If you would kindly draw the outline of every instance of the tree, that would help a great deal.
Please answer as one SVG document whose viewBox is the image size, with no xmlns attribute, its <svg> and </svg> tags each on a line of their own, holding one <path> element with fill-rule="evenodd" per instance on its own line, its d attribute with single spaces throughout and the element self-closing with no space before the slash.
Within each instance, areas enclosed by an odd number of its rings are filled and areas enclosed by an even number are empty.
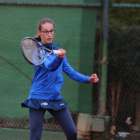
<svg viewBox="0 0 140 140">
<path fill-rule="evenodd" d="M 140 7 L 139 9 L 133 8 L 110 8 L 109 11 L 109 24 L 111 25 L 115 24 L 126 25 L 130 26 L 133 25 L 137 26 L 135 25 L 140 25 Z M 110 0 L 110 4 L 118 3 L 119 4 L 140 4 L 140 1 L 138 0 Z"/>
<path fill-rule="evenodd" d="M 107 70 L 108 79 L 107 96 L 111 102 L 110 97 L 112 97 L 112 101 L 109 106 L 113 107 L 111 112 L 113 120 L 112 121 L 113 126 L 118 125 L 127 131 L 125 127 L 125 120 L 128 116 L 132 116 L 132 117 L 134 121 L 135 115 L 135 110 L 136 98 L 140 97 L 136 94 L 139 93 L 140 89 L 140 59 L 139 54 L 140 56 L 140 27 L 133 27 L 114 26 L 110 26 L 109 29 L 108 51 L 108 72 Z M 119 99 L 116 102 L 115 99 Z"/>
</svg>

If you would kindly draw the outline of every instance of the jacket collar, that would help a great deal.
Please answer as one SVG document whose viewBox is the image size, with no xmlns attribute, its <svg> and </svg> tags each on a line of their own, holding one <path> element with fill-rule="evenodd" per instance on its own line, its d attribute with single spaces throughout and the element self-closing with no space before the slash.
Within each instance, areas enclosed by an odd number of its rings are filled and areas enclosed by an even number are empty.
<svg viewBox="0 0 140 140">
<path fill-rule="evenodd" d="M 48 44 L 46 44 L 42 43 L 43 46 L 51 50 L 53 50 L 53 44 L 52 43 Z"/>
</svg>

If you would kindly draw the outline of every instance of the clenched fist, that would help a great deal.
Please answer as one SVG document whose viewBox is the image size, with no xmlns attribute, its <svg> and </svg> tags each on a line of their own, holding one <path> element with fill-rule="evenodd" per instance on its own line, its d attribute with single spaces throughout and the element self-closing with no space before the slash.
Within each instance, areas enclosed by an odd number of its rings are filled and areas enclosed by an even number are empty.
<svg viewBox="0 0 140 140">
<path fill-rule="evenodd" d="M 99 77 L 98 79 L 97 74 L 92 74 L 89 79 L 90 84 L 91 83 L 95 83 L 99 81 Z"/>
<path fill-rule="evenodd" d="M 66 51 L 63 49 L 59 49 L 60 53 L 61 52 L 58 56 L 60 58 L 64 58 L 66 54 Z"/>
</svg>

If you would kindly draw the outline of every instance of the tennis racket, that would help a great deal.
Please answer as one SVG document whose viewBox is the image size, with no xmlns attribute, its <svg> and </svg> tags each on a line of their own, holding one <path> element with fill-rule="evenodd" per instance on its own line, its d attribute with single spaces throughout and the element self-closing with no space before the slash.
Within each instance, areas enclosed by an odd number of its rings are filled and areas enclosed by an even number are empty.
<svg viewBox="0 0 140 140">
<path fill-rule="evenodd" d="M 57 50 L 51 50 L 45 47 L 38 41 L 33 38 L 29 37 L 24 38 L 21 42 L 21 50 L 24 57 L 30 64 L 35 65 L 39 65 L 43 63 L 45 61 L 46 57 L 52 54 L 53 54 L 57 55 L 61 53 L 61 51 Z"/>
</svg>

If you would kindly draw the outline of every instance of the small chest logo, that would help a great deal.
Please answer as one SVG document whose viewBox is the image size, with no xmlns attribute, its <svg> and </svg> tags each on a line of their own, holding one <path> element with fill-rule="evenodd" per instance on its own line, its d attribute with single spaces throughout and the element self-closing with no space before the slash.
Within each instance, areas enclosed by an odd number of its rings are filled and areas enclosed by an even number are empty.
<svg viewBox="0 0 140 140">
<path fill-rule="evenodd" d="M 45 102 L 40 104 L 43 106 L 49 105 L 47 104 L 49 103 Z"/>
<path fill-rule="evenodd" d="M 64 103 L 61 103 L 60 106 L 64 105 Z"/>
</svg>

